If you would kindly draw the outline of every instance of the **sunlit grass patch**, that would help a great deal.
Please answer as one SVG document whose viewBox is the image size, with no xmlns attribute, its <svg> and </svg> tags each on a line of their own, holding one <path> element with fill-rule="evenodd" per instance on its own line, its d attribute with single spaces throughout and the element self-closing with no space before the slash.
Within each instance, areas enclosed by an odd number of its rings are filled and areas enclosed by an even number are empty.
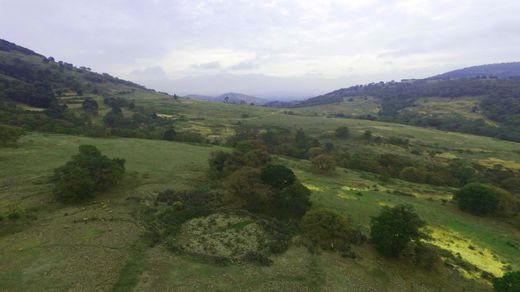
<svg viewBox="0 0 520 292">
<path fill-rule="evenodd" d="M 304 186 L 310 190 L 314 192 L 320 192 L 324 190 L 318 186 L 306 183 L 303 183 Z"/>
<path fill-rule="evenodd" d="M 496 165 L 501 165 L 506 168 L 518 170 L 520 169 L 520 163 L 514 161 L 498 159 L 498 158 L 491 157 L 489 158 L 479 160 L 479 164 L 490 167 L 494 167 Z"/>
<path fill-rule="evenodd" d="M 390 208 L 395 206 L 395 204 L 388 203 L 384 201 L 377 201 L 377 204 L 382 207 L 390 207 Z"/>
<path fill-rule="evenodd" d="M 426 241 L 442 249 L 449 251 L 456 256 L 460 256 L 464 260 L 475 266 L 479 269 L 499 277 L 502 276 L 506 267 L 506 264 L 500 261 L 497 256 L 492 253 L 489 249 L 480 247 L 470 240 L 455 231 L 432 227 L 428 228 L 430 232 L 431 239 Z M 481 277 L 480 273 L 476 273 L 473 271 L 467 271 L 460 268 L 461 272 L 465 277 L 478 279 Z"/>
<path fill-rule="evenodd" d="M 456 159 L 458 158 L 455 154 L 448 152 L 444 152 L 436 155 L 437 158 L 450 159 L 450 160 L 452 159 Z"/>
</svg>

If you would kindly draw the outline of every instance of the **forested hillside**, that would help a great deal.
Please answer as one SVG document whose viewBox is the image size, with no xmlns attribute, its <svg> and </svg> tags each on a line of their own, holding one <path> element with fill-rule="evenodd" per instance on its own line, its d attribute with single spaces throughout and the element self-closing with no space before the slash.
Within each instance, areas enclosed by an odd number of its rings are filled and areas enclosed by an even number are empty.
<svg viewBox="0 0 520 292">
<path fill-rule="evenodd" d="M 338 104 L 355 97 L 375 97 L 380 107 L 376 115 L 354 116 L 354 118 L 363 118 L 402 123 L 487 136 L 514 141 L 520 141 L 520 82 L 520 77 L 511 77 L 506 79 L 490 78 L 485 77 L 449 80 L 408 80 L 400 82 L 381 82 L 355 86 L 339 90 L 301 102 L 295 107 L 309 107 L 327 104 Z M 478 112 L 482 114 L 483 119 L 468 119 L 462 116 L 447 111 L 441 115 L 414 111 L 418 101 L 427 98 L 441 98 L 447 101 L 453 101 L 466 97 L 479 97 L 481 101 L 472 108 L 472 112 Z M 491 120 L 495 124 L 486 123 L 485 119 Z"/>
</svg>

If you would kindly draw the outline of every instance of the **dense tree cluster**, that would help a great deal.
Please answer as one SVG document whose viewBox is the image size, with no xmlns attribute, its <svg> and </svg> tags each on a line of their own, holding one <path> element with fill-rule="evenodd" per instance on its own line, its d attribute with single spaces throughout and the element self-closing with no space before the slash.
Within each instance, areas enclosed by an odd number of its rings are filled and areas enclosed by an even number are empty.
<svg viewBox="0 0 520 292">
<path fill-rule="evenodd" d="M 124 166 L 125 162 L 123 159 L 111 159 L 101 153 L 95 146 L 89 145 L 81 145 L 79 148 L 79 153 L 73 156 L 71 160 L 64 165 L 56 169 L 52 180 L 54 184 L 53 192 L 58 200 L 66 202 L 78 202 L 93 198 L 96 193 L 106 190 L 118 184 L 122 179 L 125 170 Z"/>
<path fill-rule="evenodd" d="M 292 170 L 282 165 L 270 164 L 271 160 L 263 142 L 256 140 L 238 142 L 234 151 L 230 153 L 221 151 L 213 152 L 209 161 L 210 171 L 214 177 L 224 178 L 224 184 L 230 193 L 229 204 L 238 208 L 242 208 L 254 213 L 266 214 L 283 220 L 298 221 L 310 206 L 310 191 L 298 181 Z"/>
</svg>

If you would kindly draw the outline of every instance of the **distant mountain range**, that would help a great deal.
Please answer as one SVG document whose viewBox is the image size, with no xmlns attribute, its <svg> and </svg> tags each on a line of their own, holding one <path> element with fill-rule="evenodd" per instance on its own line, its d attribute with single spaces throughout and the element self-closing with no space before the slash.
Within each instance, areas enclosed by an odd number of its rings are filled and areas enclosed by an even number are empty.
<svg viewBox="0 0 520 292">
<path fill-rule="evenodd" d="M 435 80 L 440 80 L 455 79 L 468 78 L 487 77 L 508 78 L 516 76 L 520 76 L 520 62 L 514 62 L 510 63 L 503 63 L 493 64 L 474 66 L 456 70 L 451 71 L 438 75 L 426 79 Z"/>
<path fill-rule="evenodd" d="M 262 98 L 257 97 L 239 93 L 228 92 L 230 93 L 225 93 L 217 96 L 197 95 L 195 94 L 183 96 L 190 99 L 203 100 L 213 102 L 218 102 L 234 104 L 247 104 L 264 105 L 269 102 L 269 100 Z"/>
</svg>

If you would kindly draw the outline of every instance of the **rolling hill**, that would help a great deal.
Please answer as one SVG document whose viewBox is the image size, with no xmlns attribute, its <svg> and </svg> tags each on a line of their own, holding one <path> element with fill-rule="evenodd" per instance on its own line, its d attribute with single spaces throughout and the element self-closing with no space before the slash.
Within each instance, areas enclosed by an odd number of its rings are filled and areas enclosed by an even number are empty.
<svg viewBox="0 0 520 292">
<path fill-rule="evenodd" d="M 512 62 L 510 63 L 503 63 L 474 66 L 461 69 L 455 70 L 441 74 L 429 78 L 427 79 L 434 80 L 458 79 L 465 78 L 475 78 L 479 77 L 484 78 L 501 78 L 501 79 L 513 77 L 520 76 L 520 62 Z"/>
<path fill-rule="evenodd" d="M 306 112 L 314 110 L 324 112 L 320 108 L 327 107 L 326 114 L 346 117 L 388 121 L 489 136 L 501 139 L 520 141 L 520 132 L 518 128 L 520 124 L 520 78 L 518 74 L 519 63 L 502 64 L 479 66 L 446 73 L 432 78 L 404 80 L 400 82 L 382 82 L 359 85 L 341 89 L 291 105 L 294 108 L 299 108 Z M 352 101 L 361 99 L 370 100 L 370 106 L 358 102 L 356 106 Z M 424 105 L 432 101 L 437 102 L 443 106 L 428 107 Z M 499 75 L 501 78 L 491 77 L 482 77 L 483 73 Z M 462 103 L 464 109 L 460 111 Z"/>
<path fill-rule="evenodd" d="M 452 111 L 471 121 L 485 117 L 478 107 L 487 98 L 470 92 L 496 89 L 496 84 L 470 80 L 458 84 L 427 81 L 404 88 L 404 83 L 376 84 L 337 94 L 342 101 L 284 109 L 177 98 L 126 81 L 47 58 L 5 41 L 1 52 L 0 129 L 21 127 L 27 130 L 13 146 L 0 147 L 0 291 L 77 291 L 386 291 L 490 291 L 492 280 L 520 267 L 520 200 L 520 158 L 519 143 L 370 119 L 389 119 L 394 105 L 399 116 L 409 110 L 424 117 L 444 115 Z M 429 235 L 411 243 L 399 257 L 390 258 L 379 252 L 370 240 L 373 218 L 392 207 L 407 205 L 427 224 L 420 232 Z M 484 183 L 509 190 L 499 202 L 506 207 L 497 214 L 483 218 L 466 212 L 451 198 L 468 182 Z M 54 188 L 62 185 L 73 194 L 91 187 L 89 180 L 106 176 L 113 178 L 110 171 L 85 171 L 84 166 L 92 167 L 102 162 L 93 149 L 124 164 L 125 171 L 119 182 L 94 193 L 90 199 L 71 203 L 58 200 Z M 284 218 L 295 207 L 328 212 L 323 225 L 324 244 L 317 244 L 301 226 L 298 217 Z M 64 186 L 57 182 L 64 169 L 71 169 L 72 179 Z M 267 177 L 283 182 L 284 186 L 265 183 Z M 319 168 L 324 162 L 334 165 L 326 171 Z M 483 121 L 495 129 L 497 119 Z M 347 129 L 348 135 L 337 136 L 338 129 Z M 84 144 L 91 154 L 77 151 Z M 284 170 L 266 176 L 270 169 Z M 282 217 L 273 217 L 277 209 Z"/>
</svg>

